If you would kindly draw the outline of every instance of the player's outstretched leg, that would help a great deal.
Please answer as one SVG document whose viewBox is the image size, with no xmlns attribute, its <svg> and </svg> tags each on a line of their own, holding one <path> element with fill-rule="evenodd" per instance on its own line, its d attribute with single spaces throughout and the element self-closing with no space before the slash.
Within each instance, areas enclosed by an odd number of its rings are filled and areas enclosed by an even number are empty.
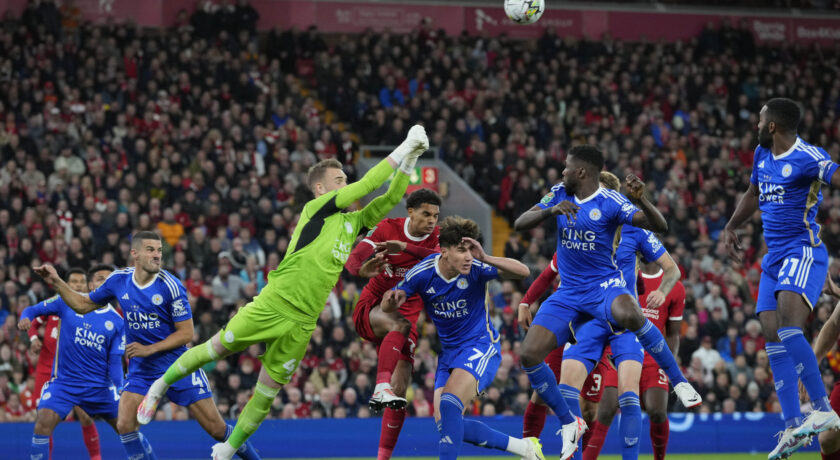
<svg viewBox="0 0 840 460">
<path fill-rule="evenodd" d="M 686 408 L 692 408 L 698 406 L 702 403 L 702 398 L 690 384 L 682 373 L 662 334 L 656 326 L 643 315 L 640 308 L 633 297 L 628 294 L 616 296 L 612 304 L 611 313 L 616 323 L 634 333 L 644 348 L 666 373 L 674 386 L 675 393 Z"/>
<path fill-rule="evenodd" d="M 539 438 L 544 428 L 547 412 L 547 406 L 544 401 L 540 398 L 537 392 L 533 392 L 526 408 L 523 420 L 523 438 L 533 437 Z M 559 347 L 549 353 L 545 360 L 545 362 L 553 372 L 555 377 L 555 381 L 559 382 L 563 358 L 563 348 Z"/>
<path fill-rule="evenodd" d="M 216 333 L 211 339 L 186 351 L 167 369 L 163 376 L 154 381 L 147 392 L 138 408 L 137 415 L 138 422 L 143 425 L 148 424 L 153 418 L 160 400 L 172 384 L 191 374 L 208 363 L 215 361 L 231 353 L 221 344 L 220 333 Z"/>
</svg>

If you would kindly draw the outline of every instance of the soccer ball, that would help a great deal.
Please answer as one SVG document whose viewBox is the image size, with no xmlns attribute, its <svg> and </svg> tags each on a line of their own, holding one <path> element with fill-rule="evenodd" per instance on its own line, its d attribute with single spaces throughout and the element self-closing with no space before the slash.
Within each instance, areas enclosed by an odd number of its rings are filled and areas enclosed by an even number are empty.
<svg viewBox="0 0 840 460">
<path fill-rule="evenodd" d="M 514 22 L 522 25 L 535 23 L 542 15 L 545 9 L 545 0 L 505 0 L 504 9 L 509 19 Z"/>
</svg>

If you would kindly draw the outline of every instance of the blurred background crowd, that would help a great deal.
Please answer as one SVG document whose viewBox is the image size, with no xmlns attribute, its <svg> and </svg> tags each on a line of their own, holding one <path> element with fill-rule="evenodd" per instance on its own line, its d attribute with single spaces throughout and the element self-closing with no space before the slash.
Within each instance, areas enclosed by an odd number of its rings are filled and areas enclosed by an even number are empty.
<svg viewBox="0 0 840 460">
<path fill-rule="evenodd" d="M 800 135 L 840 160 L 840 80 L 835 79 L 840 47 L 757 46 L 750 32 L 736 24 L 709 25 L 695 40 L 677 43 L 629 43 L 605 36 L 596 41 L 559 37 L 550 29 L 537 41 L 447 35 L 425 21 L 408 35 L 370 32 L 355 36 L 324 35 L 316 29 L 255 31 L 258 13 L 244 0 L 215 11 L 180 12 L 170 29 L 148 31 L 129 24 L 91 25 L 81 22 L 76 8 L 32 1 L 21 17 L 5 17 L 0 28 L 0 188 L 0 421 L 33 420 L 35 362 L 27 336 L 14 328 L 20 310 L 52 295 L 30 268 L 47 261 L 64 270 L 101 263 L 130 264 L 129 237 L 136 230 L 155 230 L 164 237 L 164 267 L 185 282 L 195 321 L 194 344 L 206 340 L 265 285 L 267 273 L 282 261 L 301 206 L 310 196 L 303 181 L 307 168 L 321 159 L 337 157 L 353 180 L 361 144 L 399 145 L 411 124 L 423 122 L 442 159 L 510 222 L 535 203 L 558 180 L 568 147 L 583 142 L 599 145 L 607 156 L 607 168 L 621 177 L 633 172 L 647 182 L 650 196 L 670 222 L 662 239 L 682 271 L 688 299 L 678 357 L 688 377 L 704 396 L 702 411 L 779 411 L 755 306 L 764 243 L 758 215 L 741 232 L 746 254 L 744 265 L 729 262 L 719 237 L 740 193 L 748 188 L 760 104 L 774 96 L 788 96 L 806 108 Z M 346 274 L 331 295 L 297 375 L 276 400 L 269 418 L 367 417 L 376 364 L 375 348 L 354 335 L 351 314 L 365 281 Z M 545 268 L 555 249 L 553 222 L 525 234 L 506 234 L 505 255 L 526 262 L 533 275 L 520 284 L 508 282 L 493 287 L 493 319 L 502 334 L 503 363 L 494 384 L 472 410 L 483 415 L 523 413 L 531 387 L 518 365 L 519 330 L 513 311 L 532 280 Z M 206 369 L 222 414 L 235 418 L 248 399 L 260 367 L 258 345 Z M 416 416 L 430 416 L 438 342 L 431 324 L 422 323 L 408 410 Z M 824 241 L 833 255 L 840 249 L 840 192 L 826 190 L 819 214 Z M 816 306 L 810 332 L 817 332 L 835 305 L 826 297 Z M 159 418 L 188 419 L 185 410 L 166 405 Z M 835 373 L 828 359 L 824 369 L 825 383 L 833 385 Z M 832 261 L 830 272 L 837 279 L 840 264 Z M 808 2 L 816 6 L 835 7 L 831 2 Z"/>
</svg>

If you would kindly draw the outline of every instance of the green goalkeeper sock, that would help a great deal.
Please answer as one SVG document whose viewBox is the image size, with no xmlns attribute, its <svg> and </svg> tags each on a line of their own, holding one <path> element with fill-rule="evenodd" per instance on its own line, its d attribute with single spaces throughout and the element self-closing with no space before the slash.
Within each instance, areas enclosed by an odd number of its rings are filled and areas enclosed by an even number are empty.
<svg viewBox="0 0 840 460">
<path fill-rule="evenodd" d="M 168 368 L 163 377 L 164 382 L 168 385 L 172 385 L 179 380 L 191 374 L 206 364 L 219 358 L 219 355 L 213 350 L 211 340 L 209 340 L 204 343 L 188 350 L 183 354 Z"/>
<path fill-rule="evenodd" d="M 258 428 L 268 414 L 273 401 L 279 392 L 279 388 L 272 388 L 257 381 L 254 393 L 242 411 L 239 417 L 232 433 L 227 441 L 234 449 L 239 449 Z"/>
</svg>

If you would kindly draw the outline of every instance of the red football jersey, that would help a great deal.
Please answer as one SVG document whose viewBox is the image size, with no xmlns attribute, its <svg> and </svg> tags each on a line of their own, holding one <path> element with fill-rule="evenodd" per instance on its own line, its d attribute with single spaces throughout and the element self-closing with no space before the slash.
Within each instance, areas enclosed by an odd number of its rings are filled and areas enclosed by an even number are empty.
<svg viewBox="0 0 840 460">
<path fill-rule="evenodd" d="M 423 237 L 415 237 L 410 235 L 408 230 L 409 218 L 386 218 L 370 231 L 360 244 L 368 244 L 374 247 L 376 243 L 392 240 L 397 240 L 434 251 L 439 251 L 439 227 L 435 227 L 432 233 Z M 364 289 L 377 298 L 381 298 L 384 293 L 398 284 L 404 278 L 405 274 L 421 260 L 404 251 L 399 253 L 386 255 L 387 262 L 382 272 L 368 282 Z"/>
<path fill-rule="evenodd" d="M 33 321 L 29 332 L 30 340 L 37 336 L 38 328 L 44 323 L 44 336 L 41 338 L 42 342 L 42 347 L 39 353 L 39 357 L 37 365 L 36 372 L 41 373 L 51 373 L 56 351 L 60 322 L 59 316 L 51 315 L 45 318 L 41 317 L 37 318 Z"/>
<path fill-rule="evenodd" d="M 647 297 L 649 293 L 655 290 L 660 286 L 664 272 L 660 270 L 659 274 L 653 275 L 646 275 L 640 272 L 639 276 L 643 283 L 644 287 L 644 292 L 639 294 L 639 302 L 644 315 L 665 335 L 666 333 L 665 328 L 668 321 L 682 321 L 685 304 L 685 289 L 682 283 L 678 281 L 674 286 L 666 297 L 665 302 L 658 309 L 652 309 L 647 307 Z"/>
</svg>

